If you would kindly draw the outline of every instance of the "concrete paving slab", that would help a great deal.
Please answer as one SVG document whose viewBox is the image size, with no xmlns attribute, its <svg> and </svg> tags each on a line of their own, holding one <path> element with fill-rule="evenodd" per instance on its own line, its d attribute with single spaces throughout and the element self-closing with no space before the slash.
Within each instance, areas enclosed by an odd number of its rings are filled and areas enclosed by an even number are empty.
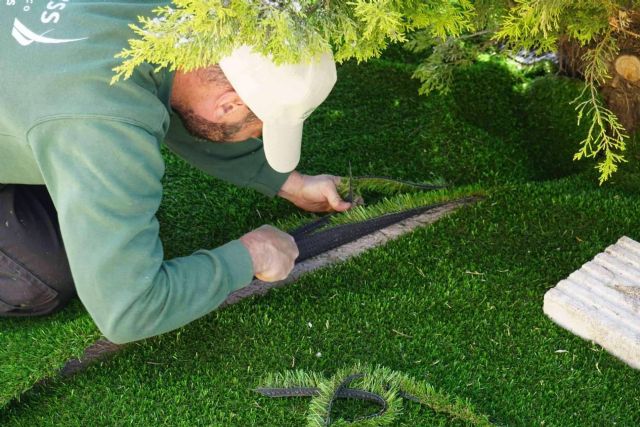
<svg viewBox="0 0 640 427">
<path fill-rule="evenodd" d="M 636 369 L 640 369 L 640 243 L 624 236 L 606 249 L 547 292 L 544 298 L 544 313 L 562 327 L 585 339 L 596 342 L 609 352 Z"/>
</svg>

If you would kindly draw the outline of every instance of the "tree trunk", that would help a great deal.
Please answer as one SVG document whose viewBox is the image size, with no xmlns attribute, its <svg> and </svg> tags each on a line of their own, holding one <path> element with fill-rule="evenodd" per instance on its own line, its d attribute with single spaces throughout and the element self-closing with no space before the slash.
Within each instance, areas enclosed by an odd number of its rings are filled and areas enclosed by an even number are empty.
<svg viewBox="0 0 640 427">
<path fill-rule="evenodd" d="M 600 91 L 608 108 L 616 114 L 629 134 L 640 128 L 640 37 L 618 33 L 618 45 L 620 49 L 617 57 L 613 59 L 609 65 L 609 73 L 611 77 L 600 87 Z M 558 46 L 558 60 L 561 74 L 577 78 L 583 78 L 584 63 L 581 56 L 586 52 L 586 48 L 580 46 L 577 42 L 565 39 L 561 39 Z"/>
</svg>

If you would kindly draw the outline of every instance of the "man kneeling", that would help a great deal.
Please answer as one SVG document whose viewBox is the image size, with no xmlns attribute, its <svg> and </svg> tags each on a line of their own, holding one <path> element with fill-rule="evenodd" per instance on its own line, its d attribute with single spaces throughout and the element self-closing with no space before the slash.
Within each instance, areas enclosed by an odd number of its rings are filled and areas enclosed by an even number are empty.
<svg viewBox="0 0 640 427">
<path fill-rule="evenodd" d="M 280 66 L 242 46 L 217 65 L 193 71 L 157 71 L 149 63 L 139 67 L 130 79 L 110 86 L 115 56 L 133 35 L 128 25 L 139 15 L 148 15 L 152 6 L 135 3 L 69 3 L 53 34 L 66 36 L 56 39 L 40 36 L 52 30 L 34 15 L 10 8 L 0 16 L 0 27 L 14 30 L 0 32 L 0 63 L 4 65 L 0 105 L 0 255 L 0 316 L 33 316 L 51 313 L 63 307 L 76 293 L 106 338 L 121 343 L 158 335 L 184 325 L 215 309 L 233 291 L 249 284 L 254 276 L 271 282 L 288 276 L 298 252 L 292 236 L 266 225 L 218 248 L 198 250 L 193 255 L 164 261 L 156 214 L 162 195 L 163 160 L 160 150 L 162 143 L 197 168 L 240 186 L 253 188 L 269 196 L 278 195 L 309 211 L 347 210 L 350 205 L 339 198 L 336 188 L 339 178 L 329 175 L 307 176 L 293 171 L 299 160 L 303 121 L 328 95 L 336 80 L 335 64 L 328 53 L 307 64 Z"/>
</svg>

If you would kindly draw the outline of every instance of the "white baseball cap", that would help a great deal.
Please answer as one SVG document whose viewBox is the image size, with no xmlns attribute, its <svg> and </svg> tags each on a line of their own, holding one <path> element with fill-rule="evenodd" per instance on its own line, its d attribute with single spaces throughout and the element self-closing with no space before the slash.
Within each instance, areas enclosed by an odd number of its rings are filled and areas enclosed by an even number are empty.
<svg viewBox="0 0 640 427">
<path fill-rule="evenodd" d="M 242 45 L 218 63 L 225 75 L 242 100 L 263 123 L 262 135 L 265 153 L 268 162 L 277 172 L 290 172 L 298 165 L 300 157 L 303 122 L 327 97 L 335 84 L 337 77 L 335 63 L 331 52 L 321 54 L 307 63 L 277 65 L 268 57 L 253 52 L 250 46 Z"/>
</svg>

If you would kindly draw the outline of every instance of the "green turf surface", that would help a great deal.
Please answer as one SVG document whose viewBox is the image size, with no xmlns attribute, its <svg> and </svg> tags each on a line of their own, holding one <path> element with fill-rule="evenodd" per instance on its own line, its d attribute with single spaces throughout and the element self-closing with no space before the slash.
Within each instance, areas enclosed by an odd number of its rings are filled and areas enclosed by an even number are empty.
<svg viewBox="0 0 640 427">
<path fill-rule="evenodd" d="M 70 307 L 52 316 L 34 319 L 0 319 L 0 408 L 7 402 L 29 388 L 40 379 L 55 373 L 64 361 L 81 355 L 84 349 L 100 337 L 100 333 L 86 313 L 79 301 L 75 301 Z"/>
<path fill-rule="evenodd" d="M 304 160 L 300 170 L 310 173 L 347 174 L 349 160 L 356 175 L 378 174 L 421 180 L 441 176 L 454 183 L 468 183 L 498 175 L 513 179 L 522 179 L 521 170 L 495 166 L 498 162 L 487 154 L 492 150 L 508 150 L 508 147 L 491 148 L 491 137 L 473 126 L 459 125 L 449 111 L 451 100 L 437 98 L 427 99 L 417 96 L 417 82 L 409 80 L 407 72 L 378 64 L 360 67 L 351 64 L 340 69 L 340 82 L 327 102 L 316 111 L 306 127 Z M 167 170 L 164 181 L 165 193 L 159 216 L 166 257 L 185 255 L 204 247 L 215 247 L 265 223 L 272 223 L 298 212 L 295 207 L 280 199 L 271 200 L 251 190 L 237 188 L 207 176 L 189 167 L 186 163 L 166 152 Z M 55 317 L 35 320 L 21 319 L 0 321 L 0 403 L 0 407 L 41 379 L 56 371 L 68 358 L 79 355 L 83 347 L 97 336 L 97 331 L 80 305 L 76 305 Z M 467 170 L 462 177 L 437 152 L 445 147 L 446 134 L 453 132 L 458 136 L 458 143 L 467 147 L 458 151 L 460 156 L 467 154 L 480 160 L 467 161 Z M 389 147 L 397 147 L 391 158 L 386 153 Z M 387 117 L 372 122 L 371 117 Z M 374 88 L 377 96 L 370 96 Z"/>
<path fill-rule="evenodd" d="M 541 313 L 544 292 L 623 234 L 640 239 L 639 199 L 614 190 L 604 190 L 582 177 L 562 181 L 542 184 L 520 184 L 498 190 L 484 202 L 351 261 L 304 277 L 296 284 L 215 313 L 177 332 L 136 344 L 122 354 L 67 381 L 35 389 L 19 404 L 12 405 L 0 420 L 2 425 L 82 425 L 89 419 L 98 424 L 167 425 L 301 425 L 308 401 L 302 399 L 270 400 L 251 393 L 264 373 L 294 367 L 331 373 L 357 361 L 380 364 L 426 380 L 450 394 L 470 399 L 479 411 L 490 415 L 493 421 L 508 425 L 632 425 L 640 414 L 640 376 L 599 348 L 560 329 Z M 406 403 L 401 425 L 423 425 L 433 421 L 446 423 L 446 418 Z"/>
<path fill-rule="evenodd" d="M 351 161 L 354 175 L 388 175 L 417 181 L 441 177 L 456 185 L 475 184 L 494 194 L 491 199 L 459 215 L 349 263 L 311 275 L 294 286 L 210 315 L 182 330 L 135 345 L 109 362 L 67 382 L 40 387 L 1 412 L 0 425 L 49 424 L 82 425 L 95 416 L 100 424 L 252 425 L 295 425 L 304 419 L 305 401 L 269 401 L 248 393 L 265 370 L 281 371 L 292 365 L 331 372 L 355 360 L 382 364 L 427 379 L 446 392 L 468 398 L 500 423 L 594 424 L 616 420 L 625 426 L 625 407 L 639 406 L 631 391 L 638 388 L 637 375 L 592 346 L 558 329 L 541 314 L 542 293 L 624 233 L 636 238 L 639 176 L 633 166 L 613 179 L 615 184 L 597 188 L 594 174 L 557 183 L 532 183 L 584 170 L 590 164 L 569 162 L 557 153 L 572 153 L 582 132 L 573 125 L 573 107 L 567 104 L 580 89 L 568 81 L 546 78 L 530 84 L 493 63 L 480 64 L 458 75 L 451 96 L 420 97 L 405 68 L 388 59 L 364 65 L 347 64 L 339 69 L 339 82 L 329 99 L 309 119 L 305 129 L 301 172 L 345 174 Z M 280 199 L 269 200 L 250 190 L 239 189 L 204 176 L 167 152 L 166 191 L 159 217 L 167 257 L 184 255 L 203 247 L 214 247 L 264 223 L 273 223 L 296 214 L 296 209 Z M 0 406 L 55 370 L 97 336 L 97 331 L 78 303 L 51 319 L 0 321 Z M 407 405 L 403 425 L 448 423 L 447 419 Z"/>
</svg>

